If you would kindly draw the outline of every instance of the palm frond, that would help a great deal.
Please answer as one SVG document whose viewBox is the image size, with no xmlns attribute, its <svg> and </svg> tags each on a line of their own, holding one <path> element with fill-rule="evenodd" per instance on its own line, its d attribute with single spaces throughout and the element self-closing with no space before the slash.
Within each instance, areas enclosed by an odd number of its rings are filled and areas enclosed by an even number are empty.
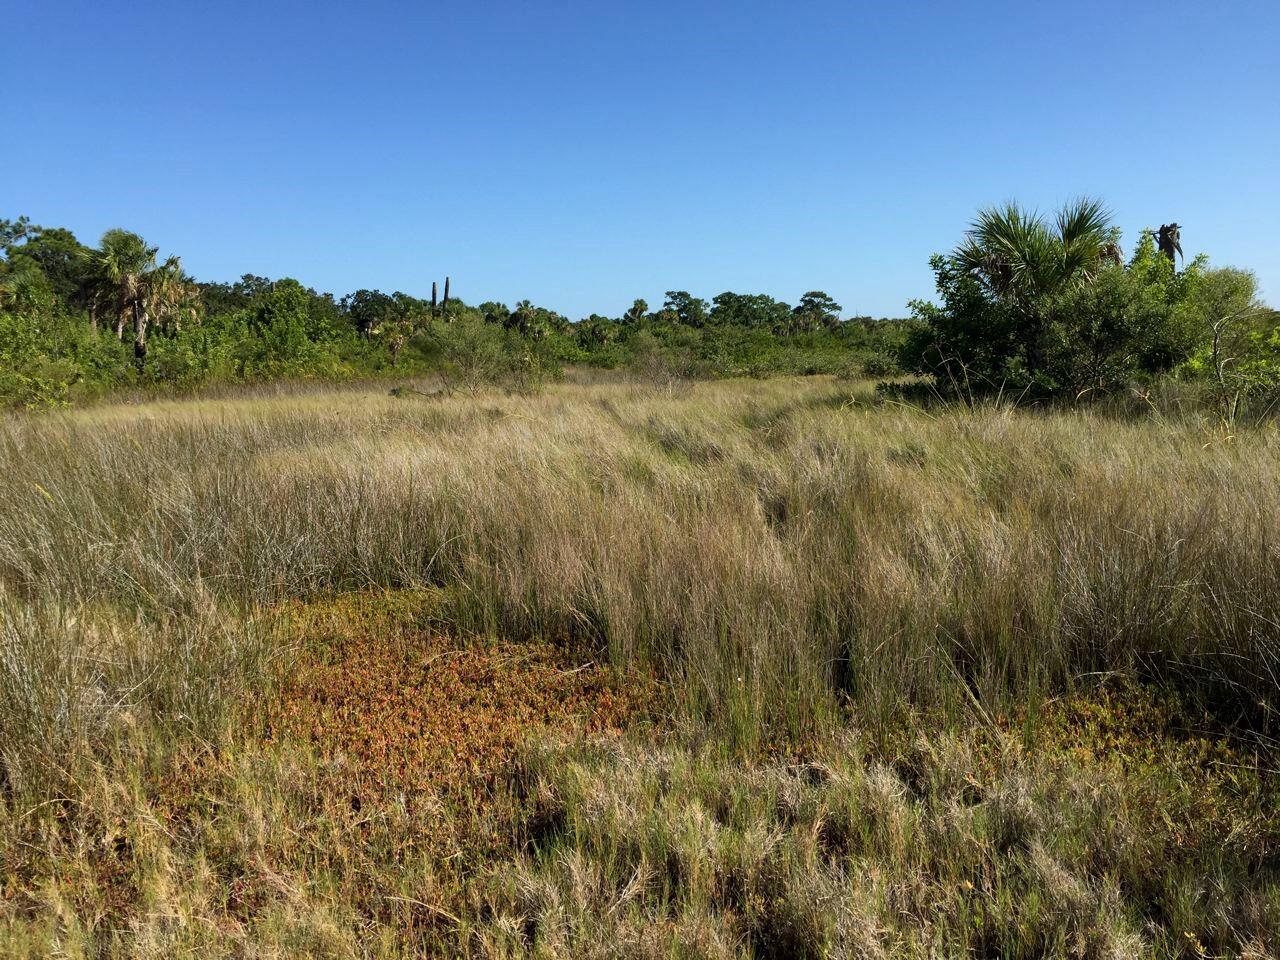
<svg viewBox="0 0 1280 960">
<path fill-rule="evenodd" d="M 1021 302 L 1060 290 L 1063 286 L 1095 275 L 1110 243 L 1116 239 L 1110 224 L 1110 214 L 1098 200 L 1083 198 L 1070 203 L 1058 212 L 1052 224 L 1039 214 L 1012 202 L 982 210 L 971 225 L 964 241 L 952 254 L 952 261 L 957 267 L 974 275 L 996 296 Z"/>
<path fill-rule="evenodd" d="M 1084 197 L 1070 202 L 1059 211 L 1056 218 L 1059 238 L 1064 247 L 1070 247 L 1077 243 L 1093 244 L 1100 247 L 1109 237 L 1112 216 L 1110 212 L 1100 200 Z"/>
</svg>

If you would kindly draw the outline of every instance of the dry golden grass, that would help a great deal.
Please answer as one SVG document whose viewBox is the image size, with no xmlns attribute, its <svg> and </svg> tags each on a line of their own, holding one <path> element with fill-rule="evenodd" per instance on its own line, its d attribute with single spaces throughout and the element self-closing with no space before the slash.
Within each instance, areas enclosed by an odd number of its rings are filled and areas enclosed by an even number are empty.
<svg viewBox="0 0 1280 960">
<path fill-rule="evenodd" d="M 482 895 L 484 921 L 473 933 L 474 945 L 485 956 L 660 957 L 1140 957 L 1271 956 L 1280 919 L 1280 887 L 1271 854 L 1280 840 L 1274 793 L 1253 773 L 1209 763 L 1198 745 L 1165 728 L 1170 708 L 1138 690 L 1106 696 L 1107 737 L 1072 736 L 1068 743 L 1097 753 L 1079 756 L 1049 739 L 1030 748 L 990 729 L 915 737 L 888 752 L 872 751 L 854 734 L 828 740 L 806 763 L 730 761 L 713 749 L 649 748 L 615 743 L 550 748 L 530 754 L 520 772 L 530 804 L 527 851 L 513 866 L 503 863 Z M 1045 721 L 1069 728 L 1093 703 L 1050 705 Z M 1153 727 L 1166 756 L 1148 756 Z"/>
<path fill-rule="evenodd" d="M 1225 437 L 1197 419 L 1120 419 L 1095 412 L 909 407 L 878 400 L 869 386 L 813 379 L 650 388 L 615 382 L 569 383 L 535 396 L 394 397 L 369 389 L 273 391 L 8 419 L 0 423 L 0 467 L 9 484 L 0 520 L 0 953 L 115 956 L 512 954 L 1014 956 L 1265 954 L 1278 928 L 1274 714 L 1280 702 L 1280 441 L 1271 427 Z M 522 739 L 626 727 L 610 747 L 576 744 L 539 753 Z M 833 856 L 821 841 L 830 805 L 843 803 L 856 844 Z M 810 783 L 814 762 L 840 774 Z M 793 816 L 780 801 L 817 805 Z"/>
</svg>

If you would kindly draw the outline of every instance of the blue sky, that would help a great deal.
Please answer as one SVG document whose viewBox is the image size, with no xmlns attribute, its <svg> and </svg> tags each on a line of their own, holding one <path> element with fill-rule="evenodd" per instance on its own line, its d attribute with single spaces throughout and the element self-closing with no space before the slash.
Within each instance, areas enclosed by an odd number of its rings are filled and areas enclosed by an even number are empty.
<svg viewBox="0 0 1280 960">
<path fill-rule="evenodd" d="M 828 290 L 851 313 L 902 315 L 907 299 L 932 293 L 927 257 L 955 244 L 977 207 L 1012 198 L 1043 209 L 1085 192 L 1107 200 L 1131 245 L 1140 228 L 1178 220 L 1185 250 L 1256 270 L 1273 304 L 1280 296 L 1280 3 L 947 3 L 293 2 L 36 2 L 3 5 L 10 60 L 0 121 L 10 143 L 0 170 L 0 214 L 71 227 L 88 242 L 113 225 L 138 230 L 202 279 L 234 279 L 244 272 L 290 277 L 340 293 L 363 286 L 422 294 L 447 273 L 466 301 L 530 299 L 574 316 L 621 312 L 637 295 L 657 304 L 665 290 L 764 292 L 793 302 L 808 288 Z"/>
</svg>

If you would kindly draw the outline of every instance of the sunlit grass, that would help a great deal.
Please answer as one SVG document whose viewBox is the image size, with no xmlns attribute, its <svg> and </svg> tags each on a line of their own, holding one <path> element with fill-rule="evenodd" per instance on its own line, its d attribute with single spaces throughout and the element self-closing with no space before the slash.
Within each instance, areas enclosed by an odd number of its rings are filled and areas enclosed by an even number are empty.
<svg viewBox="0 0 1280 960">
<path fill-rule="evenodd" d="M 1124 682 L 1177 695 L 1179 723 L 1235 745 L 1203 762 L 1267 768 L 1280 692 L 1280 444 L 1273 429 L 1244 430 L 1230 439 L 1195 418 L 1117 418 L 1095 412 L 913 407 L 879 399 L 869 384 L 806 379 L 646 387 L 624 382 L 569 382 L 537 395 L 392 396 L 380 388 L 288 388 L 7 419 L 0 423 L 0 469 L 8 482 L 0 523 L 0 850 L 6 877 L 5 935 L 37 955 L 56 939 L 157 956 L 257 943 L 276 955 L 390 953 L 429 941 L 502 954 L 541 944 L 548 955 L 577 955 L 584 936 L 626 914 L 654 935 L 639 955 L 659 955 L 686 940 L 695 954 L 764 949 L 788 922 L 818 955 L 847 933 L 892 956 L 964 948 L 994 955 L 1176 953 L 1183 922 L 1214 951 L 1238 952 L 1276 929 L 1273 900 L 1208 900 L 1191 887 L 1139 895 L 1112 876 L 1151 855 L 1163 868 L 1215 875 L 1220 888 L 1273 890 L 1274 869 L 1239 846 L 1277 815 L 1267 776 L 1206 820 L 1206 842 L 1182 853 L 1154 821 L 1134 820 L 1132 851 L 1099 861 L 1071 790 L 1098 774 L 1120 797 L 1089 800 L 1092 818 L 1128 809 L 1145 790 L 1172 817 L 1182 796 L 1157 773 L 1095 772 L 1104 755 L 1072 756 L 1059 724 L 1061 697 L 1100 702 L 1099 684 Z M 712 897 L 702 880 L 633 889 L 625 911 L 586 894 L 559 933 L 532 940 L 525 926 L 568 895 L 565 863 L 605 891 L 662 866 L 621 858 L 595 825 L 526 836 L 524 790 L 564 792 L 577 746 L 529 776 L 490 778 L 502 801 L 477 825 L 455 808 L 445 831 L 490 838 L 468 864 L 501 872 L 487 894 L 423 851 L 412 864 L 396 859 L 428 830 L 406 806 L 352 812 L 337 738 L 268 737 L 262 718 L 335 634 L 348 654 L 302 701 L 320 702 L 348 659 L 427 683 L 414 645 L 439 636 L 469 649 L 541 650 L 548 670 L 607 669 L 625 692 L 637 677 L 660 685 L 663 720 L 590 767 L 602 803 L 649 804 L 651 785 L 627 780 L 627 767 L 696 769 L 708 783 L 755 777 L 776 785 L 794 759 L 819 757 L 853 781 L 888 777 L 904 745 L 977 727 L 1010 741 L 980 780 L 994 798 L 1006 774 L 1031 789 L 1040 846 L 1086 844 L 1058 880 L 1036 847 L 996 852 L 992 875 L 963 866 L 979 853 L 940 849 L 951 791 L 909 798 L 910 822 L 935 824 L 869 864 L 818 865 L 803 833 L 818 821 L 739 823 L 742 852 L 776 827 L 795 871 L 749 880 L 760 897 L 789 899 L 788 915 Z M 967 882 L 983 894 L 893 913 L 874 891 Z M 1075 913 L 1021 914 L 998 897 L 1059 897 L 1059 884 L 1084 884 Z M 826 915 L 802 893 L 827 889 L 843 904 L 856 875 L 872 900 Z M 105 874 L 80 901 L 71 895 L 108 846 L 129 883 Z M 672 797 L 698 850 L 701 809 L 682 785 Z M 343 590 L 386 598 L 369 606 L 324 605 Z M 183 834 L 166 813 L 166 792 L 183 794 Z M 907 923 L 938 923 L 935 937 L 904 938 Z M 328 822 L 317 848 L 287 838 Z M 391 598 L 430 595 L 430 616 Z M 636 850 L 657 842 L 639 825 L 628 835 Z M 222 900 L 198 900 L 205 870 Z M 1236 866 L 1210 858 L 1215 844 L 1241 858 Z M 239 875 L 271 890 L 236 894 Z M 208 771 L 173 786 L 173 769 Z M 490 676 L 478 660 L 466 683 Z"/>
</svg>

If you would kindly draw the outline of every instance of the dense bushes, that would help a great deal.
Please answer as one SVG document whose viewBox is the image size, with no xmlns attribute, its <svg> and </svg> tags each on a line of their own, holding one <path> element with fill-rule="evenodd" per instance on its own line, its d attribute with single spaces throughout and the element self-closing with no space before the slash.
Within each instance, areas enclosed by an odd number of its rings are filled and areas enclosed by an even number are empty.
<svg viewBox="0 0 1280 960">
<path fill-rule="evenodd" d="M 618 325 L 613 339 L 602 345 L 592 341 L 599 335 L 585 330 L 579 338 L 580 360 L 599 366 L 628 368 L 643 378 L 656 381 L 715 377 L 830 374 L 835 375 L 884 375 L 897 372 L 897 358 L 907 327 L 904 321 L 855 318 L 830 329 L 782 334 L 766 329 L 728 325 L 711 325 L 695 328 L 654 318 L 630 325 Z"/>
<path fill-rule="evenodd" d="M 971 395 L 999 392 L 1037 397 L 1082 397 L 1168 373 L 1211 379 L 1220 400 L 1236 410 L 1244 390 L 1274 384 L 1280 376 L 1272 344 L 1280 343 L 1276 319 L 1259 305 L 1253 274 L 1233 269 L 1210 269 L 1202 256 L 1178 270 L 1172 254 L 1158 250 L 1152 231 L 1144 231 L 1129 263 L 1122 262 L 1118 234 L 1097 202 L 1082 201 L 1064 208 L 1053 225 L 1015 206 L 981 212 L 964 242 L 950 254 L 932 258 L 939 303 L 915 301 L 912 306 L 917 323 L 902 351 L 904 367 L 932 378 L 941 391 Z"/>
<path fill-rule="evenodd" d="M 526 300 L 511 307 L 492 301 L 472 307 L 446 293 L 443 302 L 361 289 L 338 300 L 288 279 L 275 281 L 247 274 L 234 284 L 199 284 L 184 273 L 176 257 L 164 260 L 135 233 L 107 231 L 98 250 L 82 246 L 69 231 L 42 228 L 21 220 L 0 222 L 0 405 L 57 406 L 117 388 L 187 388 L 208 383 L 280 379 L 436 375 L 447 390 L 497 383 L 524 390 L 559 376 L 565 363 L 625 369 L 651 381 L 780 374 L 891 372 L 902 323 L 859 319 L 841 323 L 838 304 L 820 290 L 806 293 L 795 308 L 764 295 L 720 294 L 711 305 L 683 291 L 671 291 L 660 309 L 651 312 L 641 299 L 620 319 L 594 315 L 577 323 Z"/>
<path fill-rule="evenodd" d="M 55 405 L 100 392 L 110 385 L 125 385 L 134 381 L 134 375 L 125 346 L 111 337 L 100 336 L 79 318 L 53 313 L 38 317 L 27 313 L 0 311 L 0 403 L 27 406 Z"/>
</svg>

